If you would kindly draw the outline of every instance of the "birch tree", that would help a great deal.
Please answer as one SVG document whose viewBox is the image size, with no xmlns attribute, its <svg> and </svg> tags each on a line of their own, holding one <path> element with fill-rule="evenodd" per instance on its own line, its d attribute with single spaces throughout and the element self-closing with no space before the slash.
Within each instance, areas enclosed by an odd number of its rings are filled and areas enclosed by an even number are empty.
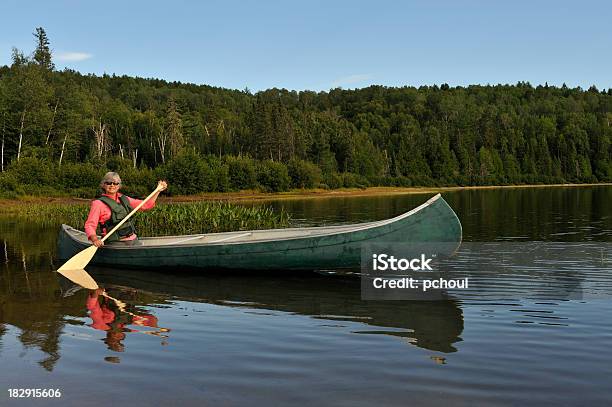
<svg viewBox="0 0 612 407">
<path fill-rule="evenodd" d="M 23 146 L 27 142 L 37 145 L 41 145 L 45 130 L 48 125 L 51 114 L 48 102 L 51 97 L 51 88 L 47 83 L 40 68 L 36 65 L 32 64 L 13 66 L 12 74 L 8 83 L 7 95 L 8 103 L 11 108 L 18 132 L 17 137 L 17 148 L 16 157 L 19 162 L 21 155 Z"/>
<path fill-rule="evenodd" d="M 106 157 L 107 152 L 111 150 L 111 142 L 108 133 L 108 128 L 106 124 L 105 125 L 100 118 L 92 128 L 93 133 L 95 142 L 95 149 L 96 157 L 101 160 Z"/>
</svg>

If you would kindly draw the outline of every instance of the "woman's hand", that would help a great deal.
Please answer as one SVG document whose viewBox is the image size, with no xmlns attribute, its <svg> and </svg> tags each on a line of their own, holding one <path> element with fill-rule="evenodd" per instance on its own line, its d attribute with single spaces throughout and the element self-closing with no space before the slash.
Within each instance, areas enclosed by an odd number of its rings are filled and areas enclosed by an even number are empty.
<svg viewBox="0 0 612 407">
<path fill-rule="evenodd" d="M 163 191 L 167 189 L 167 182 L 162 180 L 159 180 L 158 183 L 158 188 L 161 190 L 159 191 Z"/>
<path fill-rule="evenodd" d="M 96 236 L 89 240 L 93 241 L 92 242 L 92 244 L 98 248 L 104 246 L 104 242 L 101 240 L 96 237 L 98 236 Z"/>
</svg>

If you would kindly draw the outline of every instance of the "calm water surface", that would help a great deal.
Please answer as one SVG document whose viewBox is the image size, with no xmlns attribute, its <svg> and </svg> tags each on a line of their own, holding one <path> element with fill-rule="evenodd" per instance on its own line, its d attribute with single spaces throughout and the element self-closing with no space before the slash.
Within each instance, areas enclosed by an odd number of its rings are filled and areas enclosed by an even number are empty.
<svg viewBox="0 0 612 407">
<path fill-rule="evenodd" d="M 0 217 L 0 405 L 80 404 L 181 405 L 282 405 L 286 404 L 339 405 L 609 405 L 612 401 L 612 351 L 612 300 L 598 298 L 537 300 L 506 292 L 505 287 L 525 285 L 525 275 L 507 273 L 499 278 L 498 284 L 485 292 L 434 302 L 388 301 L 361 301 L 359 280 L 353 276 L 237 274 L 176 275 L 89 267 L 89 271 L 110 294 L 129 304 L 125 313 L 111 300 L 96 307 L 85 290 L 78 290 L 51 272 L 59 266 L 54 257 L 57 229 Z M 612 242 L 612 187 L 587 187 L 465 191 L 443 194 L 462 222 L 465 242 L 496 241 Z M 426 200 L 429 195 L 396 195 L 361 198 L 308 199 L 271 202 L 273 206 L 288 209 L 298 225 L 321 225 L 383 219 L 415 207 Z M 8 399 L 8 388 L 60 388 L 63 397 L 57 400 Z M 585 284 L 612 287 L 612 275 L 602 269 L 582 274 Z"/>
</svg>

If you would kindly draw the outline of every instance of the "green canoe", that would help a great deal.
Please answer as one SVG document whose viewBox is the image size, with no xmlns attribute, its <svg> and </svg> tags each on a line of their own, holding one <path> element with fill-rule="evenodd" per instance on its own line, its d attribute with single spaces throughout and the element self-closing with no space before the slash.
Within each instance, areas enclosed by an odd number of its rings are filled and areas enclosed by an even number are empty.
<svg viewBox="0 0 612 407">
<path fill-rule="evenodd" d="M 339 226 L 243 231 L 211 234 L 141 238 L 142 246 L 107 245 L 97 252 L 91 263 L 96 265 L 131 268 L 153 269 L 157 268 L 198 269 L 287 270 L 322 270 L 356 268 L 360 266 L 362 244 L 389 242 L 397 243 L 432 242 L 461 242 L 462 232 L 461 225 L 455 213 L 439 193 L 423 204 L 403 214 L 387 220 Z M 90 245 L 84 232 L 62 224 L 59 235 L 59 259 L 67 259 Z"/>
</svg>

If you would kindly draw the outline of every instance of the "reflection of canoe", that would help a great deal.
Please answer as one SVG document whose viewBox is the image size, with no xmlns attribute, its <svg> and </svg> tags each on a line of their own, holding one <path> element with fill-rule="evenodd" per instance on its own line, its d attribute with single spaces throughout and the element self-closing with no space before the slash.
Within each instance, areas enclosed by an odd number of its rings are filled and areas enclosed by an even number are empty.
<svg viewBox="0 0 612 407">
<path fill-rule="evenodd" d="M 166 267 L 271 270 L 328 269 L 359 267 L 362 244 L 378 242 L 461 242 L 461 226 L 456 214 L 439 194 L 417 208 L 396 217 L 382 221 L 336 226 L 229 232 L 201 235 L 142 238 L 142 246 L 109 245 L 96 252 L 91 264 L 118 266 L 129 268 L 147 268 Z M 62 224 L 59 237 L 59 257 L 65 260 L 90 245 L 84 233 Z"/>
<path fill-rule="evenodd" d="M 282 278 L 273 277 L 263 272 L 253 272 L 214 274 L 179 273 L 174 275 L 142 270 L 128 271 L 116 268 L 91 266 L 87 269 L 109 293 L 138 306 L 162 306 L 167 300 L 211 303 L 227 306 L 294 313 L 322 319 L 322 324 L 340 324 L 344 321 L 364 323 L 363 328 L 354 333 L 389 335 L 405 339 L 409 343 L 425 349 L 448 353 L 457 351 L 454 344 L 460 341 L 464 323 L 461 307 L 455 300 L 431 301 L 361 301 L 360 279 L 353 276 L 321 275 L 315 273 L 303 274 L 293 273 Z M 168 326 L 170 321 L 160 321 Z"/>
</svg>

